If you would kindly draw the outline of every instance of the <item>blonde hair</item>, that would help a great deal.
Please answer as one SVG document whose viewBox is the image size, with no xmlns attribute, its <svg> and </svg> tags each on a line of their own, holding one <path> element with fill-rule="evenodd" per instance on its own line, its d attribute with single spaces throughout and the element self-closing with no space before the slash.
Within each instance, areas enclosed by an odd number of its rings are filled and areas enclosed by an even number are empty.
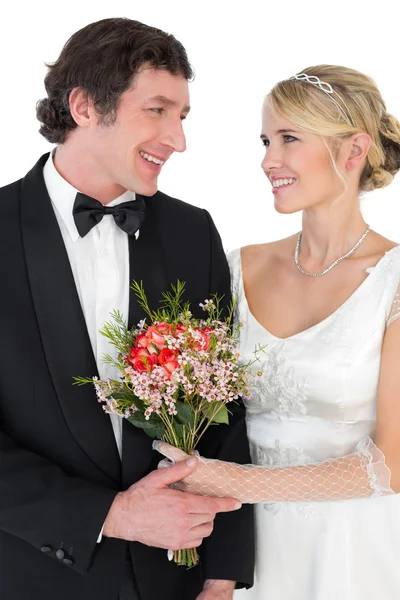
<svg viewBox="0 0 400 600">
<path fill-rule="evenodd" d="M 370 136 L 371 141 L 366 164 L 360 178 L 359 189 L 365 191 L 382 188 L 390 184 L 400 168 L 400 122 L 392 115 L 387 113 L 385 104 L 375 82 L 369 77 L 353 69 L 332 65 L 320 65 L 306 68 L 301 72 L 307 75 L 317 77 L 322 81 L 331 85 L 335 93 L 332 97 L 312 83 L 291 79 L 277 83 L 266 98 L 266 104 L 276 113 L 306 131 L 336 140 L 358 133 L 365 132 Z"/>
</svg>

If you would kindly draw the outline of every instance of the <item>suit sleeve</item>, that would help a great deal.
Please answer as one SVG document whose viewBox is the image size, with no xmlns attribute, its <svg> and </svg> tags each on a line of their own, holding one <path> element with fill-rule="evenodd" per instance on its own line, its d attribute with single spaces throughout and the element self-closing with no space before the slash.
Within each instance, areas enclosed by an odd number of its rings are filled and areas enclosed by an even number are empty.
<svg viewBox="0 0 400 600">
<path fill-rule="evenodd" d="M 254 534 L 253 507 L 249 505 L 245 505 L 238 511 L 217 515 L 214 524 L 214 530 L 211 536 L 204 541 L 200 549 L 205 579 L 223 579 L 237 581 L 237 588 L 253 586 L 254 568 Z M 244 406 L 241 404 L 229 406 L 231 413 L 229 426 L 219 425 L 208 429 L 199 445 L 200 454 L 207 456 L 241 464 L 247 464 L 251 463 L 246 427 Z M 206 212 L 209 223 L 210 233 L 210 271 L 209 294 L 216 293 L 224 296 L 223 305 L 228 307 L 231 297 L 229 268 L 219 234 L 209 214 Z"/>
<path fill-rule="evenodd" d="M 50 557 L 82 574 L 89 570 L 93 560 L 98 536 L 117 491 L 69 475 L 59 467 L 46 459 L 19 446 L 0 429 L 0 529 L 27 542 Z"/>
</svg>

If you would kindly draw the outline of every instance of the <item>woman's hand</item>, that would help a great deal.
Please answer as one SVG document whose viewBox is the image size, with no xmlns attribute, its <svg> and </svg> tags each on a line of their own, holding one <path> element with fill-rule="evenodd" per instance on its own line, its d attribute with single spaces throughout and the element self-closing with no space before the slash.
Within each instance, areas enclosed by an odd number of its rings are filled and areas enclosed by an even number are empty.
<svg viewBox="0 0 400 600">
<path fill-rule="evenodd" d="M 237 475 L 239 465 L 232 463 L 228 463 L 214 459 L 208 459 L 201 457 L 196 451 L 194 454 L 198 463 L 196 468 L 188 477 L 172 486 L 176 489 L 198 495 L 216 497 L 233 497 L 229 491 L 234 489 L 232 486 L 226 485 L 228 480 L 232 480 L 240 479 Z M 163 460 L 159 463 L 158 468 L 165 468 L 171 465 L 188 459 L 190 457 L 186 453 L 162 441 L 157 440 L 153 442 L 153 448 L 165 456 L 167 460 Z"/>
<path fill-rule="evenodd" d="M 156 439 L 153 443 L 153 448 L 168 459 L 173 463 L 177 463 L 187 459 L 190 457 L 185 452 L 165 442 Z"/>
</svg>

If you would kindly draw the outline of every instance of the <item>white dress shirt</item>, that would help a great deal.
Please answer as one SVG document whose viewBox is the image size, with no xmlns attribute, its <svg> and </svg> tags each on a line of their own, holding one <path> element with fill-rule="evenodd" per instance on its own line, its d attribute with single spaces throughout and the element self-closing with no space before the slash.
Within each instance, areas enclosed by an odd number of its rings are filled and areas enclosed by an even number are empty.
<svg viewBox="0 0 400 600">
<path fill-rule="evenodd" d="M 110 314 L 113 309 L 119 310 L 127 322 L 129 303 L 129 258 L 128 235 L 117 226 L 112 215 L 105 215 L 102 219 L 85 237 L 81 238 L 76 228 L 72 211 L 76 195 L 78 191 L 59 174 L 54 165 L 51 153 L 43 169 L 44 179 L 59 225 L 70 263 L 100 378 L 118 378 L 119 374 L 115 366 L 103 363 L 104 353 L 116 358 L 117 351 L 99 331 L 110 318 Z M 120 457 L 122 456 L 122 418 L 116 415 L 110 415 L 112 425 Z M 135 193 L 128 191 L 108 204 L 109 207 L 131 200 L 135 200 Z"/>
</svg>

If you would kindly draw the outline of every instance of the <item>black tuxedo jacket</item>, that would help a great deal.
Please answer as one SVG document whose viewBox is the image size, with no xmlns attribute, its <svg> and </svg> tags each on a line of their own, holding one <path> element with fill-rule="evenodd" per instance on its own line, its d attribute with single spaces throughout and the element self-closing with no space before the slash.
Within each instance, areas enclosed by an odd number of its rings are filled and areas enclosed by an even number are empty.
<svg viewBox="0 0 400 600">
<path fill-rule="evenodd" d="M 109 417 L 97 402 L 92 386 L 73 386 L 73 376 L 94 376 L 97 370 L 68 258 L 55 215 L 45 185 L 42 172 L 46 154 L 23 179 L 0 189 L 0 283 L 0 598 L 7 600 L 117 600 L 127 553 L 130 557 L 142 600 L 194 600 L 206 578 L 230 579 L 248 587 L 253 579 L 253 533 L 252 510 L 248 505 L 236 512 L 216 516 L 214 533 L 201 545 L 201 566 L 188 570 L 167 561 L 165 550 L 108 538 L 97 544 L 98 535 L 115 495 L 154 469 L 160 457 L 152 450 L 151 441 L 142 431 L 124 421 L 123 459 L 121 465 Z M 145 199 L 147 215 L 138 240 L 130 239 L 130 278 L 143 281 L 151 305 L 155 307 L 166 289 L 178 279 L 186 282 L 186 297 L 196 304 L 214 292 L 229 295 L 229 273 L 219 236 L 208 213 L 160 193 Z M 229 426 L 210 427 L 199 449 L 204 455 L 239 462 L 250 462 L 243 407 L 236 407 Z M 129 324 L 136 323 L 144 316 L 132 292 L 130 299 Z"/>
</svg>

